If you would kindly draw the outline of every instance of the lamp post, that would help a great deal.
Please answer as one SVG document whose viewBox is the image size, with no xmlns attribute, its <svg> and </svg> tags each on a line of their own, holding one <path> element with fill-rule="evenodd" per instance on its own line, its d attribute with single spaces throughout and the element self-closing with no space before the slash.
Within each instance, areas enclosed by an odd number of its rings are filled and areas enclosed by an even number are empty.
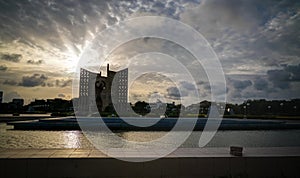
<svg viewBox="0 0 300 178">
<path fill-rule="evenodd" d="M 271 113 L 271 107 L 272 106 L 268 105 L 268 111 L 270 115 Z"/>
<path fill-rule="evenodd" d="M 243 106 L 244 110 L 244 119 L 246 119 L 246 112 L 247 106 L 245 105 Z"/>
<path fill-rule="evenodd" d="M 283 109 L 284 103 L 280 103 L 280 111 L 283 116 L 284 111 L 283 113 Z"/>
<path fill-rule="evenodd" d="M 246 115 L 249 115 L 250 105 L 251 104 L 247 102 Z"/>
</svg>

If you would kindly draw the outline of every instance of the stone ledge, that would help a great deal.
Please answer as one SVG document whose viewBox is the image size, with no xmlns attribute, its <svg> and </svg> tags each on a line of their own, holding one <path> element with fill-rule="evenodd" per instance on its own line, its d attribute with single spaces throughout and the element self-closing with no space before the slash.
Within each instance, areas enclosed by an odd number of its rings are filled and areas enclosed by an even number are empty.
<svg viewBox="0 0 300 178">
<path fill-rule="evenodd" d="M 33 158 L 110 158 L 110 157 L 96 149 L 0 149 L 0 158 L 3 159 Z M 220 148 L 212 147 L 210 148 L 180 148 L 165 157 L 168 158 L 178 158 L 182 157 L 185 158 L 192 157 L 190 158 L 213 157 L 225 157 L 223 158 L 232 157 L 236 157 L 231 155 L 229 148 Z M 242 157 L 300 157 L 300 147 L 265 147 L 261 148 L 257 148 L 244 148 L 243 155 Z M 116 150 L 109 150 L 109 153 L 113 153 L 115 154 L 119 153 L 120 157 L 130 157 L 137 158 L 145 156 L 148 157 L 157 157 L 159 150 L 150 150 L 143 152 L 136 150 L 125 150 L 125 153 L 121 148 Z"/>
</svg>

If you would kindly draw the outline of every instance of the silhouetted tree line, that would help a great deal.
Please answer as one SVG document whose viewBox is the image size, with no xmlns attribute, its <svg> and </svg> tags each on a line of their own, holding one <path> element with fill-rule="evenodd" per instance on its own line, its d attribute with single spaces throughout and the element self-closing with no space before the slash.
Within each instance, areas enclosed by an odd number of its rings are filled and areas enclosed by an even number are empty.
<svg viewBox="0 0 300 178">
<path fill-rule="evenodd" d="M 255 116 L 263 116 L 267 117 L 272 116 L 300 116 L 300 99 L 284 100 L 276 100 L 268 101 L 264 99 L 258 100 L 247 100 L 240 104 L 234 104 L 230 103 L 222 104 L 213 103 L 209 101 L 203 101 L 198 104 L 193 104 L 185 108 L 182 104 L 176 105 L 174 103 L 170 103 L 166 104 L 166 106 L 164 115 L 167 117 L 179 117 L 180 114 L 183 114 L 180 116 L 193 116 L 198 115 L 198 117 L 206 117 L 209 113 L 212 104 L 215 104 L 221 113 L 224 112 L 224 117 L 241 117 L 250 116 L 248 117 Z M 151 112 L 151 108 L 149 103 L 142 101 L 137 101 L 132 107 L 135 112 L 143 116 Z"/>
<path fill-rule="evenodd" d="M 48 100 L 41 99 L 37 99 L 26 105 L 22 105 L 25 103 L 23 102 L 14 102 L 14 99 L 12 102 L 6 103 L 1 103 L 0 106 L 0 113 L 50 113 L 57 113 L 62 112 L 60 113 L 67 112 L 73 112 L 73 104 L 72 100 L 65 100 L 60 98 L 57 98 L 53 99 L 46 99 Z"/>
<path fill-rule="evenodd" d="M 209 113 L 212 104 L 214 104 L 218 107 L 219 111 L 224 111 L 224 117 L 234 117 L 257 116 L 300 116 L 300 99 L 284 100 L 274 100 L 270 101 L 263 99 L 259 100 L 247 100 L 240 104 L 231 104 L 233 103 L 219 104 L 213 103 L 209 101 L 203 101 L 197 104 L 193 104 L 186 107 L 180 104 L 170 103 L 148 103 L 144 101 L 138 101 L 134 104 L 130 104 L 131 109 L 135 112 L 134 115 L 127 115 L 130 116 L 145 116 L 162 117 L 160 116 L 169 117 L 176 117 L 183 116 L 190 117 L 188 116 L 206 117 Z M 20 99 L 16 99 L 9 103 L 0 103 L 0 113 L 28 113 L 51 112 L 53 113 L 58 112 L 66 112 L 73 113 L 74 109 L 76 112 L 76 106 L 78 102 L 78 99 L 67 100 L 56 98 L 57 99 L 38 100 L 32 101 L 30 104 L 23 106 L 23 101 Z M 117 116 L 117 113 L 114 108 L 112 103 L 106 107 L 101 115 L 104 116 Z M 75 109 L 73 106 L 74 103 Z"/>
<path fill-rule="evenodd" d="M 236 108 L 236 112 L 241 114 L 254 115 L 280 115 L 295 116 L 299 116 L 300 114 L 300 99 L 293 99 L 289 101 L 283 100 L 276 100 L 268 101 L 264 99 L 260 99 L 262 100 L 248 100 L 239 105 L 238 104 L 238 108 Z"/>
</svg>

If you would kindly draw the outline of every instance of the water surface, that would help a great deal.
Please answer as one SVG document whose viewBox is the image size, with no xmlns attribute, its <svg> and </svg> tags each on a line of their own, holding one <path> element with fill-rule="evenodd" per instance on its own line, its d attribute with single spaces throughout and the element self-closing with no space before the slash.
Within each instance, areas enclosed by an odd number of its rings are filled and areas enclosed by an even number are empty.
<svg viewBox="0 0 300 178">
<path fill-rule="evenodd" d="M 93 146 L 84 136 L 81 131 L 30 131 L 10 130 L 13 128 L 3 123 L 0 126 L 0 148 L 93 148 Z M 227 147 L 231 145 L 238 145 L 246 147 L 283 147 L 287 146 L 292 147 L 300 147 L 300 130 L 286 130 L 256 131 L 218 131 L 214 137 L 206 147 Z M 144 142 L 154 140 L 163 136 L 168 132 L 146 132 L 138 131 L 130 132 L 118 132 L 117 135 L 125 139 L 132 141 Z M 201 132 L 194 132 L 189 138 L 181 147 L 193 148 L 198 146 L 198 142 Z M 112 143 L 117 145 L 119 143 Z M 107 138 L 109 139 L 109 134 Z"/>
</svg>

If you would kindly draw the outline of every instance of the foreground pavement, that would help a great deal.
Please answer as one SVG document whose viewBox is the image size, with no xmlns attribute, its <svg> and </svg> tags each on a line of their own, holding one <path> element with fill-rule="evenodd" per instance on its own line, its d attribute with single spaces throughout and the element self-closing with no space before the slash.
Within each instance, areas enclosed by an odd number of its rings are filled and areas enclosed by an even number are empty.
<svg viewBox="0 0 300 178">
<path fill-rule="evenodd" d="M 249 178 L 254 177 L 296 177 L 300 176 L 300 147 L 271 147 L 269 148 L 244 148 L 243 156 L 237 157 L 229 154 L 229 148 L 180 148 L 167 156 L 153 161 L 143 162 L 127 162 L 112 158 L 97 150 L 93 149 L 0 149 L 0 177 L 76 177 L 80 178 L 97 177 L 117 177 L 121 178 L 130 177 L 229 177 L 245 177 Z M 135 161 L 145 158 L 152 158 L 157 155 L 155 150 L 146 154 L 133 151 L 127 154 L 119 150 L 117 154 L 120 158 L 127 158 L 127 160 Z"/>
</svg>

